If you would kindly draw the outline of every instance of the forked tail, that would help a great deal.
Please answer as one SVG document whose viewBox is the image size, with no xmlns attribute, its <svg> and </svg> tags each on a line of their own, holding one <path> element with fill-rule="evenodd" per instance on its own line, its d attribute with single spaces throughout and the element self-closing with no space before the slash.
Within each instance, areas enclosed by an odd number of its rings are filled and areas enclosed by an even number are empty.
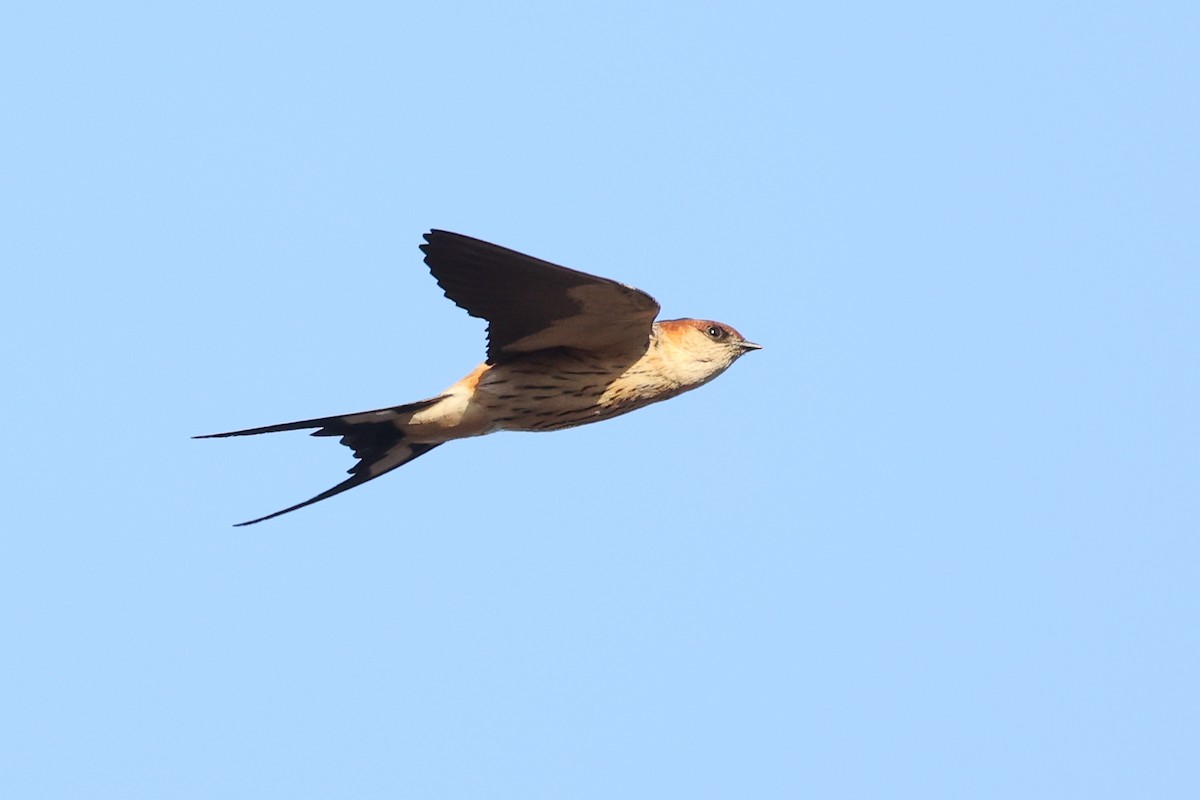
<svg viewBox="0 0 1200 800">
<path fill-rule="evenodd" d="M 429 407 L 443 398 L 437 397 L 411 404 L 346 415 L 313 419 L 209 435 L 197 436 L 192 438 L 220 438 L 316 428 L 311 436 L 339 436 L 341 444 L 351 448 L 358 462 L 349 471 L 351 478 L 307 500 L 268 515 L 236 524 L 240 527 L 268 520 L 315 503 L 341 493 L 389 472 L 434 449 L 439 443 L 412 443 L 405 435 L 403 424 L 412 413 Z"/>
</svg>

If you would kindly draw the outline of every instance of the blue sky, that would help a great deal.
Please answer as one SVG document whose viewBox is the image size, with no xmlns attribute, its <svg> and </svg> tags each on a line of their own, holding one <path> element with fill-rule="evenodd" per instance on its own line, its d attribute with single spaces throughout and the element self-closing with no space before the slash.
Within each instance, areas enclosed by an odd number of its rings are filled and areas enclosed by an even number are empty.
<svg viewBox="0 0 1200 800">
<path fill-rule="evenodd" d="M 0 13 L 0 225 L 5 441 L 0 568 L 0 793 L 7 797 L 880 798 L 1196 797 L 1200 791 L 1199 499 L 1200 15 L 1190 3 L 840 4 L 455 4 L 39 4 Z M 426 397 L 462 376 L 483 357 L 483 326 L 442 298 L 416 248 L 428 227 L 456 230 L 641 287 L 661 301 L 665 315 L 719 318 L 765 346 L 704 389 L 607 423 L 549 435 L 505 434 L 454 444 L 370 485 L 255 528 L 229 526 L 306 498 L 339 481 L 352 459 L 334 442 L 297 434 L 197 442 L 190 435 L 384 406 Z"/>
</svg>

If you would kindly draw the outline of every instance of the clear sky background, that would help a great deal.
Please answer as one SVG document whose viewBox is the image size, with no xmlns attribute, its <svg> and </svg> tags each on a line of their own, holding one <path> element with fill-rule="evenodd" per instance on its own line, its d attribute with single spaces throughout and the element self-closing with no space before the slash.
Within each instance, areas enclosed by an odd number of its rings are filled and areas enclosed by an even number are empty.
<svg viewBox="0 0 1200 800">
<path fill-rule="evenodd" d="M 0 577 L 0 796 L 15 798 L 1200 798 L 1200 55 L 1200 13 L 1194 3 L 611 3 L 239 4 L 10 4 L 0 16 L 0 221 L 3 439 Z M 331 487 L 353 461 L 334 441 L 297 434 L 198 442 L 191 435 L 384 406 L 429 397 L 483 358 L 483 326 L 442 298 L 416 247 L 428 227 L 452 229 L 635 285 L 659 298 L 665 315 L 719 318 L 765 346 L 706 388 L 609 423 L 549 435 L 505 434 L 454 444 L 363 488 L 255 528 L 230 527 Z"/>
</svg>

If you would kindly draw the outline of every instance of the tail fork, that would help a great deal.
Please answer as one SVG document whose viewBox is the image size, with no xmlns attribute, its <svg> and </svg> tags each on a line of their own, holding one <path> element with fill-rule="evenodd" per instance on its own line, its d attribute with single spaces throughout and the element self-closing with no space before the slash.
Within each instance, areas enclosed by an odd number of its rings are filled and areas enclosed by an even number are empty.
<svg viewBox="0 0 1200 800">
<path fill-rule="evenodd" d="M 407 439 L 403 427 L 407 417 L 438 402 L 442 396 L 416 403 L 354 414 L 321 418 L 194 437 L 192 438 L 220 438 L 316 428 L 312 436 L 339 436 L 341 444 L 351 448 L 358 462 L 349 471 L 351 478 L 307 500 L 268 515 L 237 524 L 236 527 L 254 524 L 294 511 L 341 493 L 389 472 L 436 448 L 441 443 L 413 443 Z"/>
</svg>

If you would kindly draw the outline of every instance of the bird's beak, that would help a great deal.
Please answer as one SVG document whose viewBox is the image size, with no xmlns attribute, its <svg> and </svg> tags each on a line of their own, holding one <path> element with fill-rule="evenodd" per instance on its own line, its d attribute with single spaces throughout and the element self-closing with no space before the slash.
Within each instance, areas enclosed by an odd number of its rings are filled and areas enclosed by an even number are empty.
<svg viewBox="0 0 1200 800">
<path fill-rule="evenodd" d="M 747 341 L 743 341 L 738 344 L 745 350 L 748 351 L 762 349 L 761 345 L 751 342 Z"/>
</svg>

